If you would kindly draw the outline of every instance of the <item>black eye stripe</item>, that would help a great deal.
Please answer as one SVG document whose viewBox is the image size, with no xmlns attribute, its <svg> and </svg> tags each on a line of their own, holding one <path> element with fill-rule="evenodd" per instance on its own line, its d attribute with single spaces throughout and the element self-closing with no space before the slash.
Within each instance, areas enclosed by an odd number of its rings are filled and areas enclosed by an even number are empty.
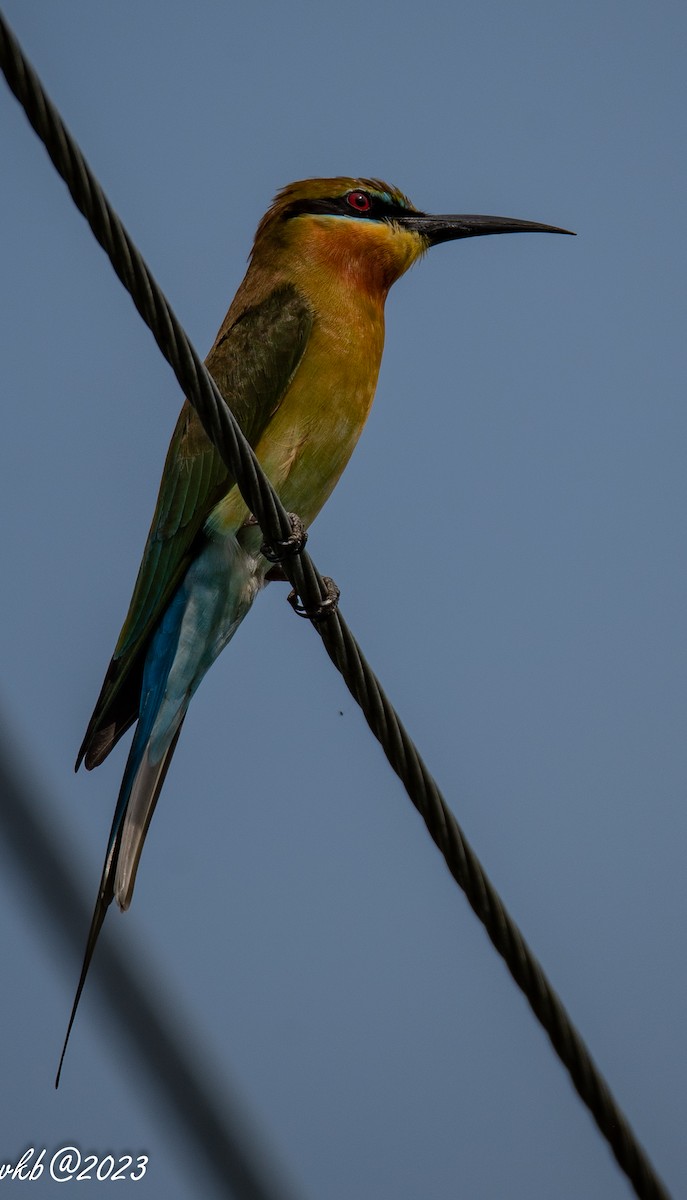
<svg viewBox="0 0 687 1200">
<path fill-rule="evenodd" d="M 359 189 L 354 189 L 343 196 L 329 198 L 296 200 L 284 209 L 283 216 L 284 221 L 302 215 L 334 215 L 363 220 L 391 221 L 408 216 L 413 210 L 393 201 L 387 201 L 372 193 Z M 367 210 L 358 209 L 350 203 L 349 196 L 364 195 L 370 202 Z"/>
</svg>

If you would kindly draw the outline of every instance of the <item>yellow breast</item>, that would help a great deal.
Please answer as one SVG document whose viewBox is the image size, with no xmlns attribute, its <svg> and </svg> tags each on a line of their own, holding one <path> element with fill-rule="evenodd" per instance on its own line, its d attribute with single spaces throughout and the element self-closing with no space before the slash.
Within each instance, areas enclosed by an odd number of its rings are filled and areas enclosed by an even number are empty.
<svg viewBox="0 0 687 1200">
<path fill-rule="evenodd" d="M 308 300 L 315 317 L 308 344 L 287 392 L 254 450 L 286 508 L 298 515 L 309 526 L 331 493 L 351 455 L 369 414 L 378 378 L 384 339 L 384 301 L 391 285 L 421 253 L 420 240 L 385 224 L 343 221 L 325 216 L 292 221 L 288 246 L 280 245 L 280 278 L 295 285 Z M 249 515 L 235 488 L 215 509 L 210 520 L 212 527 L 235 532 Z"/>
</svg>

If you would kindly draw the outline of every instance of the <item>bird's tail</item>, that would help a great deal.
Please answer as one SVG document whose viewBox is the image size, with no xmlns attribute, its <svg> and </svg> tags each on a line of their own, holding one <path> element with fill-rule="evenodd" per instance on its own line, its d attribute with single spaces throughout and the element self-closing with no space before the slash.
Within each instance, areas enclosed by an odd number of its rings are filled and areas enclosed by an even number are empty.
<svg viewBox="0 0 687 1200">
<path fill-rule="evenodd" d="M 162 737 L 157 739 L 155 753 L 151 748 L 153 728 L 165 698 L 165 689 L 177 645 L 179 626 L 178 605 L 172 604 L 172 618 L 165 627 L 164 621 L 156 636 L 146 664 L 139 717 L 127 762 L 114 815 L 100 884 L 87 940 L 83 963 L 70 1016 L 55 1083 L 58 1087 L 67 1046 L 96 944 L 109 906 L 114 898 L 123 911 L 131 902 L 137 869 L 148 828 L 180 734 L 190 696 L 184 696 L 174 705 Z"/>
<path fill-rule="evenodd" d="M 114 898 L 123 911 L 130 906 L 138 865 L 147 831 L 173 755 L 191 697 L 212 662 L 243 620 L 264 578 L 256 569 L 256 560 L 227 538 L 209 546 L 192 568 L 163 615 L 150 644 L 144 665 L 138 721 L 126 766 L 111 829 L 102 876 L 56 1080 L 58 1086 L 67 1045 L 93 954 L 108 908 Z"/>
<path fill-rule="evenodd" d="M 151 764 L 148 745 L 140 746 L 140 739 L 136 735 L 131 748 L 110 835 L 101 881 L 88 935 L 82 967 L 68 1024 L 55 1082 L 58 1088 L 67 1047 L 93 954 L 109 907 L 114 897 L 122 910 L 128 908 L 132 897 L 136 873 L 147 831 L 183 725 L 184 711 L 169 745 L 157 763 Z"/>
</svg>

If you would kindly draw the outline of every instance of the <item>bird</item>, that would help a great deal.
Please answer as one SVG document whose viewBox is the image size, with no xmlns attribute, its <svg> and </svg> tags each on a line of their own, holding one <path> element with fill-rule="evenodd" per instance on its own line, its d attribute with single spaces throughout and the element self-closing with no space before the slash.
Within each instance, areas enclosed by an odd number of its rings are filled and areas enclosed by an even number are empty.
<svg viewBox="0 0 687 1200">
<path fill-rule="evenodd" d="M 306 531 L 330 496 L 360 437 L 373 400 L 383 349 L 385 300 L 390 288 L 430 247 L 457 239 L 518 232 L 570 233 L 558 227 L 519 219 L 477 215 L 432 215 L 416 208 L 400 190 L 374 178 L 337 177 L 300 180 L 281 189 L 259 223 L 245 274 L 205 362 L 285 508 L 297 515 Z M 131 902 L 141 852 L 190 701 L 207 670 L 233 636 L 273 569 L 258 525 L 188 400 L 184 401 L 165 461 L 158 498 L 129 609 L 77 758 L 76 769 L 98 767 L 132 724 L 136 725 L 113 818 L 102 875 L 56 1079 L 58 1085 L 65 1053 L 96 943 L 112 900 L 124 911 Z"/>
</svg>

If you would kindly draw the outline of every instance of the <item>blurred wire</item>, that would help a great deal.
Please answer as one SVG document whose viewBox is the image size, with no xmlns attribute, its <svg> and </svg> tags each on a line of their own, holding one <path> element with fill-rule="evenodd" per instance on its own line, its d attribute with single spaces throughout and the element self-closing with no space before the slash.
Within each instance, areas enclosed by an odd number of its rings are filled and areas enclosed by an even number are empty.
<svg viewBox="0 0 687 1200">
<path fill-rule="evenodd" d="M 269 1154 L 248 1127 L 249 1122 L 226 1084 L 210 1078 L 209 1069 L 198 1064 L 209 1060 L 187 1018 L 181 1021 L 176 1004 L 170 1003 L 171 985 L 122 954 L 105 935 L 96 951 L 92 971 L 106 1015 L 128 1046 L 128 1070 L 137 1072 L 153 1102 L 156 1119 L 165 1108 L 175 1123 L 180 1138 L 174 1143 L 186 1149 L 195 1175 L 202 1164 L 216 1195 L 240 1200 L 296 1200 L 294 1191 L 278 1179 Z M 19 765 L 17 750 L 10 750 L 6 733 L 0 739 L 0 828 L 16 869 L 24 875 L 43 930 L 61 939 L 65 947 L 65 963 L 71 972 L 80 962 L 92 904 L 74 881 L 74 865 L 48 815 L 47 805 L 37 799 L 37 788 L 26 783 L 26 768 Z M 51 1072 L 46 1064 L 46 1085 Z"/>
</svg>

